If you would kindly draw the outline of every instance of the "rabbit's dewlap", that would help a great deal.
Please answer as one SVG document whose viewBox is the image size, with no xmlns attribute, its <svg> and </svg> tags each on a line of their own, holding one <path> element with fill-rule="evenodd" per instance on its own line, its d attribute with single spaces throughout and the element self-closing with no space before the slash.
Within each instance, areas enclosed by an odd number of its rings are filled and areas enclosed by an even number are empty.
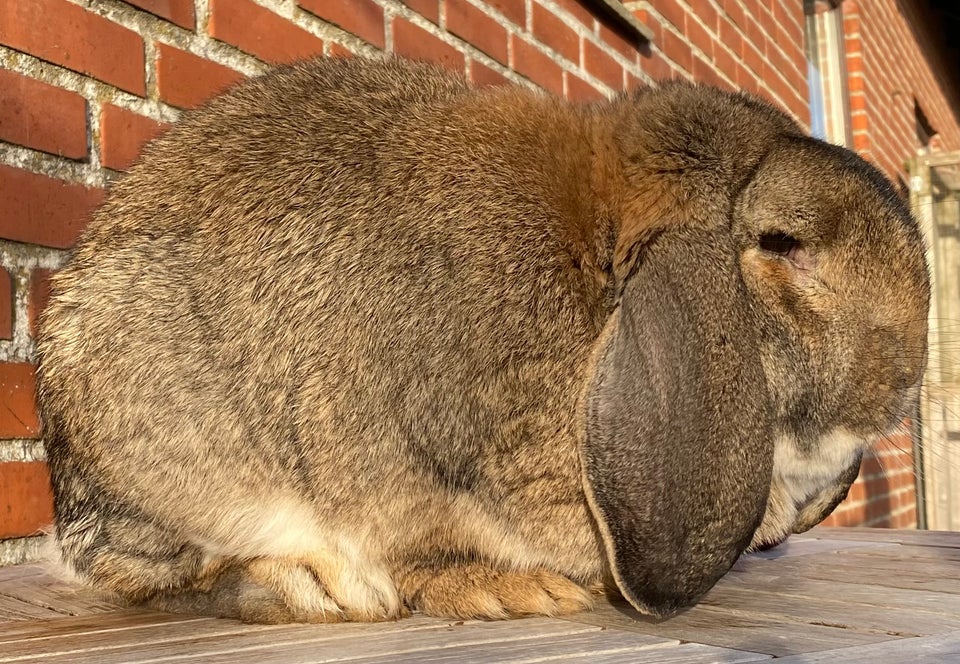
<svg viewBox="0 0 960 664">
<path fill-rule="evenodd" d="M 812 140 L 781 112 L 753 98 L 685 84 L 668 84 L 601 104 L 579 106 L 513 88 L 470 90 L 459 77 L 407 61 L 318 60 L 251 80 L 184 118 L 117 184 L 54 283 L 38 346 L 41 404 L 62 557 L 84 578 L 135 603 L 267 622 L 389 619 L 413 610 L 460 618 L 566 613 L 590 606 L 587 590 L 611 579 L 640 611 L 664 615 L 697 601 L 749 546 L 766 546 L 820 521 L 845 495 L 866 445 L 908 414 L 924 366 L 928 281 L 917 225 L 882 175 L 850 152 Z"/>
</svg>

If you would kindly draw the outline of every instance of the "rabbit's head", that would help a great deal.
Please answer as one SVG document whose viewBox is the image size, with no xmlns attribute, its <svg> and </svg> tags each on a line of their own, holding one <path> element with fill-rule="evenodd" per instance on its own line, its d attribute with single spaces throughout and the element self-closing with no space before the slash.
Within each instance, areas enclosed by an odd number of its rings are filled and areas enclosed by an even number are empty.
<svg viewBox="0 0 960 664">
<path fill-rule="evenodd" d="M 622 214 L 612 265 L 618 306 L 601 337 L 587 394 L 587 423 L 582 458 L 587 496 L 598 523 L 616 582 L 627 599 L 641 612 L 665 615 L 697 601 L 746 549 L 772 545 L 821 521 L 842 499 L 856 476 L 862 452 L 873 440 L 897 427 L 910 410 L 924 367 L 929 284 L 921 236 L 906 206 L 879 172 L 850 151 L 806 137 L 788 117 L 756 99 L 688 85 L 669 85 L 623 102 L 627 108 L 615 139 L 623 164 Z"/>
<path fill-rule="evenodd" d="M 751 545 L 768 546 L 815 525 L 832 511 L 856 476 L 862 452 L 873 441 L 899 426 L 915 404 L 925 363 L 929 282 L 921 235 L 904 202 L 876 170 L 850 151 L 806 138 L 786 139 L 768 154 L 735 204 L 733 226 L 744 282 L 760 304 L 761 357 L 772 400 L 775 443 L 774 475 L 767 514 Z"/>
</svg>

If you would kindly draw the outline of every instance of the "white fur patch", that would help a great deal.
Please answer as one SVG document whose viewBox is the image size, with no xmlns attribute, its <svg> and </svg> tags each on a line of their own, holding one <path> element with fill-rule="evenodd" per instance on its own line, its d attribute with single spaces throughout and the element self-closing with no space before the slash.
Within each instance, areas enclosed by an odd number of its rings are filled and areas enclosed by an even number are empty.
<svg viewBox="0 0 960 664">
<path fill-rule="evenodd" d="M 869 447 L 869 441 L 841 429 L 837 429 L 819 440 L 810 453 L 800 450 L 794 437 L 786 435 L 779 436 L 775 444 L 774 467 L 774 479 L 779 479 L 793 504 L 803 504 L 821 490 L 835 482 L 841 473 L 853 463 L 857 454 Z"/>
<path fill-rule="evenodd" d="M 311 509 L 307 506 L 293 501 L 277 501 L 268 504 L 235 506 L 212 515 L 205 533 L 191 538 L 211 555 L 242 558 L 271 557 L 295 557 L 307 555 L 318 550 L 332 549 L 331 543 L 324 537 Z"/>
</svg>

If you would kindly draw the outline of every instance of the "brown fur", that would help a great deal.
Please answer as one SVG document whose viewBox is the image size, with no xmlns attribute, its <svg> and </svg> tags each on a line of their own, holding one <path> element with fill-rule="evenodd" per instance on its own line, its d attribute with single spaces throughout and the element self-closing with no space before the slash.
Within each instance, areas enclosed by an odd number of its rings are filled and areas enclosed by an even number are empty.
<svg viewBox="0 0 960 664">
<path fill-rule="evenodd" d="M 590 599 L 579 587 L 622 575 L 624 536 L 602 517 L 620 490 L 643 496 L 627 504 L 687 506 L 698 516 L 655 514 L 663 530 L 630 530 L 647 549 L 629 551 L 630 566 L 688 561 L 690 570 L 664 570 L 676 589 L 624 589 L 640 609 L 661 614 L 696 600 L 752 540 L 755 547 L 784 536 L 809 496 L 797 497 L 796 468 L 774 462 L 774 452 L 818 460 L 821 443 L 839 427 L 863 439 L 893 425 L 921 371 L 928 282 L 917 228 L 884 183 L 863 161 L 808 139 L 780 112 L 751 98 L 681 83 L 583 107 L 515 88 L 470 90 L 458 76 L 402 61 L 323 60 L 284 68 L 240 86 L 185 118 L 152 146 L 92 220 L 68 266 L 56 275 L 40 338 L 40 394 L 62 556 L 92 583 L 139 603 L 266 622 L 388 619 L 414 609 L 457 618 L 579 611 Z M 632 435 L 618 453 L 665 465 L 585 472 L 621 434 L 586 426 L 586 402 L 611 403 L 626 393 L 602 393 L 594 377 L 609 344 L 633 348 L 648 342 L 613 319 L 630 288 L 682 319 L 685 300 L 699 303 L 676 352 L 676 377 L 698 370 L 718 406 L 707 409 L 697 383 L 674 384 L 698 413 L 671 456 L 659 430 Z M 758 238 L 775 227 L 798 235 L 818 261 L 813 277 L 758 246 Z M 625 402 L 677 423 L 687 416 L 642 389 Z M 713 351 L 703 330 L 742 330 L 727 350 Z M 809 481 L 811 493 L 831 488 L 851 460 Z M 692 479 L 665 502 L 658 481 L 677 475 Z M 669 552 L 708 533 L 711 543 L 683 558 Z M 768 494 L 793 496 L 760 524 Z M 728 462 L 748 475 L 742 487 L 729 483 Z M 687 274 L 668 292 L 656 274 Z M 710 505 L 722 505 L 723 521 L 711 526 Z M 632 386 L 645 360 L 625 368 Z"/>
</svg>

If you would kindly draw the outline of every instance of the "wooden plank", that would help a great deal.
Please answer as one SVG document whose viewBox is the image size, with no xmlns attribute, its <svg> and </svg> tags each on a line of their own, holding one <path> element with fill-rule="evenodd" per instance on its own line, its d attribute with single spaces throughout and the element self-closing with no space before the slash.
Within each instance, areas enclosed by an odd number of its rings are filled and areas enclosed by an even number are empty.
<svg viewBox="0 0 960 664">
<path fill-rule="evenodd" d="M 0 566 L 0 584 L 8 580 L 14 579 L 25 578 L 32 576 L 46 573 L 45 567 L 38 565 L 18 565 L 14 566 Z"/>
<path fill-rule="evenodd" d="M 57 637 L 38 637 L 5 642 L 0 657 L 0 662 L 18 661 L 40 655 L 52 661 L 60 661 L 63 655 L 73 658 L 82 654 L 86 655 L 95 651 L 121 648 L 130 643 L 149 647 L 172 640 L 221 636 L 239 632 L 256 632 L 270 628 L 263 626 L 248 626 L 235 621 L 209 618 L 186 622 L 154 624 L 130 628 L 120 631 L 101 631 L 76 634 L 69 638 Z"/>
<path fill-rule="evenodd" d="M 128 631 L 121 635 L 70 643 L 55 651 L 35 643 L 32 651 L 16 653 L 16 661 L 60 664 L 88 661 L 98 664 L 116 664 L 154 660 L 207 662 L 269 661 L 269 657 L 282 654 L 282 662 L 297 662 L 298 656 L 310 659 L 339 657 L 340 653 L 357 651 L 363 656 L 396 650 L 416 648 L 423 641 L 459 643 L 536 637 L 598 630 L 591 626 L 575 625 L 551 619 L 532 619 L 524 621 L 449 623 L 421 615 L 399 621 L 384 623 L 345 623 L 326 625 L 243 625 L 234 621 L 208 619 L 220 627 L 205 625 L 174 626 L 169 631 L 158 628 Z"/>
<path fill-rule="evenodd" d="M 878 528 L 869 528 L 817 527 L 799 537 L 805 538 L 830 539 L 866 541 L 876 541 L 888 543 L 910 544 L 920 546 L 938 546 L 960 548 L 960 532 L 948 531 L 908 530 L 898 530 Z"/>
<path fill-rule="evenodd" d="M 388 655 L 392 658 L 404 653 L 425 651 L 440 648 L 455 648 L 475 644 L 505 642 L 513 643 L 530 639 L 540 639 L 602 631 L 591 625 L 578 625 L 549 618 L 488 622 L 441 623 L 434 621 L 432 625 L 418 629 L 405 628 L 412 619 L 397 621 L 390 630 L 387 623 L 351 626 L 367 628 L 362 632 L 327 629 L 338 625 L 317 625 L 313 631 L 285 630 L 254 639 L 236 638 L 214 640 L 206 642 L 184 642 L 159 649 L 126 648 L 116 653 L 123 659 L 104 659 L 99 651 L 96 658 L 97 664 L 110 664 L 122 662 L 139 662 L 162 656 L 165 662 L 201 662 L 205 664 L 233 664 L 237 662 L 283 662 L 289 664 L 301 662 L 329 662 Z M 648 644 L 668 642 L 663 639 L 645 637 Z M 57 662 L 46 657 L 36 661 Z"/>
<path fill-rule="evenodd" d="M 21 601 L 45 607 L 66 615 L 83 615 L 107 612 L 122 608 L 120 603 L 106 599 L 101 594 L 83 586 L 67 582 L 62 578 L 41 572 L 30 576 L 11 579 L 0 582 L 0 593 L 17 598 Z"/>
<path fill-rule="evenodd" d="M 854 553 L 861 555 L 870 555 L 905 561 L 913 561 L 921 559 L 939 560 L 954 563 L 960 563 L 960 548 L 937 546 L 920 546 L 913 544 L 897 544 L 897 551 L 888 551 L 882 546 L 871 548 L 860 548 L 845 550 L 840 553 Z"/>
<path fill-rule="evenodd" d="M 885 643 L 831 650 L 799 657 L 788 657 L 781 660 L 777 660 L 777 664 L 833 664 L 841 662 L 845 664 L 940 664 L 960 661 L 960 631 L 947 634 L 906 639 Z"/>
<path fill-rule="evenodd" d="M 623 653 L 572 655 L 550 660 L 574 664 L 735 664 L 751 662 L 771 661 L 770 656 L 727 649 L 716 648 L 699 644 L 688 643 L 673 647 L 653 648 Z M 543 661 L 539 658 L 525 661 L 533 663 Z"/>
<path fill-rule="evenodd" d="M 239 662 L 282 662 L 286 664 L 309 664 L 321 662 L 382 660 L 392 662 L 484 661 L 480 655 L 488 649 L 491 661 L 500 661 L 493 653 L 508 655 L 536 652 L 540 658 L 555 653 L 591 651 L 602 642 L 614 650 L 669 645 L 676 645 L 677 641 L 636 634 L 601 630 L 593 626 L 571 623 L 559 620 L 534 618 L 523 620 L 450 624 L 437 629 L 371 634 L 362 639 L 312 639 L 308 637 L 296 642 L 285 642 L 279 650 L 273 640 L 264 640 L 255 647 L 221 649 L 217 652 L 204 653 L 189 649 L 180 657 L 163 659 L 169 662 L 201 662 L 205 664 L 233 664 Z M 129 659 L 133 663 L 141 660 Z"/>
<path fill-rule="evenodd" d="M 839 582 L 852 582 L 894 588 L 922 590 L 960 595 L 960 566 L 955 562 L 926 559 L 890 558 L 880 555 L 868 555 L 853 552 L 784 559 L 774 561 L 756 560 L 739 562 L 739 570 L 749 573 L 757 567 L 776 569 L 778 573 Z"/>
<path fill-rule="evenodd" d="M 782 570 L 777 565 L 755 566 L 746 572 L 728 574 L 715 588 L 719 591 L 727 589 L 740 589 L 764 591 L 799 598 L 810 602 L 815 606 L 823 597 L 854 604 L 861 604 L 873 607 L 884 607 L 913 610 L 918 612 L 955 617 L 960 615 L 960 596 L 931 591 L 904 589 L 892 589 L 882 586 L 845 581 L 815 579 Z M 713 597 L 713 590 L 706 598 Z M 861 610 L 855 606 L 851 610 Z"/>
<path fill-rule="evenodd" d="M 47 619 L 62 616 L 63 614 L 45 607 L 38 606 L 0 593 L 0 634 L 2 634 L 4 627 L 4 623 L 11 621 L 24 621 L 34 619 Z"/>
<path fill-rule="evenodd" d="M 376 657 L 353 658 L 348 656 L 334 660 L 312 660 L 317 661 L 348 661 L 355 664 L 458 664 L 462 662 L 492 662 L 518 664 L 527 662 L 564 661 L 627 663 L 639 663 L 650 662 L 683 664 L 701 662 L 729 663 L 754 662 L 766 658 L 762 655 L 700 646 L 686 647 L 673 642 L 651 645 L 642 635 L 608 630 L 603 632 L 597 632 L 505 642 L 493 642 L 459 646 L 447 645 L 437 648 L 398 653 L 386 653 Z M 296 661 L 300 664 L 305 664 L 311 660 Z"/>
<path fill-rule="evenodd" d="M 824 625 L 867 633 L 878 633 L 893 636 L 912 636 L 936 634 L 960 630 L 960 614 L 951 615 L 923 612 L 912 609 L 882 607 L 852 602 L 835 592 L 828 593 L 817 598 L 791 595 L 776 591 L 760 591 L 724 584 L 713 589 L 700 604 L 755 615 L 761 615 L 774 620 L 788 622 L 801 622 L 812 625 Z M 896 595 L 888 589 L 881 589 L 888 595 Z"/>
<path fill-rule="evenodd" d="M 38 658 L 46 662 L 72 662 L 81 656 L 93 658 L 97 662 L 124 662 L 135 658 L 147 658 L 161 654 L 172 656 L 200 652 L 218 652 L 231 642 L 233 647 L 269 643 L 280 646 L 288 642 L 294 643 L 305 638 L 314 640 L 359 637 L 372 633 L 442 627 L 447 624 L 432 618 L 416 616 L 406 620 L 387 623 L 345 623 L 329 625 L 247 625 L 234 620 L 210 618 L 195 618 L 173 622 L 153 622 L 117 629 L 84 631 L 73 635 L 60 632 L 52 636 L 38 636 L 4 643 L 0 663 L 12 657 L 17 661 L 32 661 Z"/>
<path fill-rule="evenodd" d="M 4 650 L 6 644 L 14 641 L 41 638 L 73 638 L 79 635 L 88 633 L 113 632 L 149 625 L 190 622 L 209 619 L 200 617 L 153 612 L 136 609 L 126 609 L 104 614 L 76 617 L 64 617 L 58 613 L 56 618 L 48 620 L 0 624 L 0 653 Z"/>
<path fill-rule="evenodd" d="M 772 549 L 760 552 L 745 554 L 742 558 L 749 559 L 777 559 L 817 554 L 838 552 L 844 550 L 851 549 L 855 550 L 897 548 L 899 544 L 885 542 L 871 541 L 867 542 L 863 541 L 831 539 L 807 539 L 791 538 L 782 544 Z"/>
<path fill-rule="evenodd" d="M 764 654 L 778 657 L 890 640 L 897 637 L 885 634 L 867 633 L 825 625 L 803 623 L 700 605 L 667 620 L 659 621 L 639 614 L 625 603 L 604 603 L 598 603 L 595 611 L 576 614 L 563 619 L 620 630 L 624 630 L 737 650 Z"/>
</svg>

